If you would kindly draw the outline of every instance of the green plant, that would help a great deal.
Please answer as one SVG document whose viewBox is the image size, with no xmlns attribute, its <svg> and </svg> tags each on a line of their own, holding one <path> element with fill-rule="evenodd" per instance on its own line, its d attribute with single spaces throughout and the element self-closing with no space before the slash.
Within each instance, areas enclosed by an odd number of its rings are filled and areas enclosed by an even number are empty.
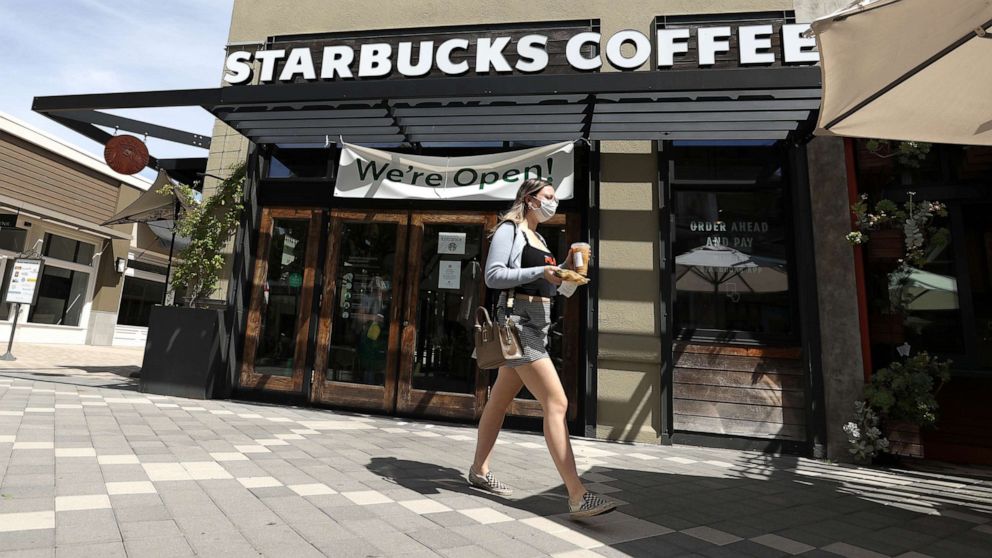
<svg viewBox="0 0 992 558">
<path fill-rule="evenodd" d="M 883 158 L 896 157 L 898 162 L 904 166 L 912 168 L 919 168 L 921 163 L 926 157 L 932 148 L 932 144 L 924 142 L 906 141 L 898 141 L 893 149 L 893 142 L 886 140 L 871 139 L 866 142 L 866 147 L 868 151 L 879 157 Z"/>
<path fill-rule="evenodd" d="M 221 182 L 213 195 L 201 200 L 197 198 L 197 193 L 189 186 L 182 184 L 166 186 L 159 192 L 168 193 L 175 192 L 184 202 L 184 208 L 176 224 L 176 233 L 189 239 L 189 245 L 178 254 L 179 261 L 174 267 L 172 287 L 184 289 L 189 306 L 194 306 L 213 292 L 217 287 L 225 261 L 223 250 L 227 242 L 239 226 L 243 205 L 242 198 L 246 169 L 244 163 L 229 169 L 229 176 Z"/>
<path fill-rule="evenodd" d="M 879 417 L 866 401 L 857 401 L 854 403 L 855 409 L 855 421 L 849 422 L 842 428 L 847 435 L 850 446 L 849 450 L 856 462 L 867 463 L 881 452 L 887 451 L 889 447 L 889 442 L 879 429 Z"/>
<path fill-rule="evenodd" d="M 904 420 L 923 427 L 933 427 L 937 420 L 938 405 L 936 395 L 944 384 L 950 379 L 950 367 L 951 361 L 941 360 L 922 351 L 913 356 L 904 356 L 901 361 L 895 361 L 874 373 L 869 384 L 865 388 L 865 398 L 868 404 L 885 419 Z"/>
<path fill-rule="evenodd" d="M 948 228 L 935 226 L 933 222 L 936 217 L 947 217 L 946 205 L 940 202 L 923 201 L 915 202 L 915 192 L 907 192 L 909 199 L 901 205 L 884 198 L 876 202 L 873 209 L 869 204 L 867 194 L 862 194 L 857 202 L 851 206 L 857 230 L 847 234 L 846 239 L 853 245 L 863 244 L 870 241 L 870 233 L 883 229 L 900 229 L 905 239 L 905 256 L 899 260 L 899 265 L 911 265 L 920 268 L 927 264 L 931 256 L 949 243 L 950 234 Z"/>
</svg>

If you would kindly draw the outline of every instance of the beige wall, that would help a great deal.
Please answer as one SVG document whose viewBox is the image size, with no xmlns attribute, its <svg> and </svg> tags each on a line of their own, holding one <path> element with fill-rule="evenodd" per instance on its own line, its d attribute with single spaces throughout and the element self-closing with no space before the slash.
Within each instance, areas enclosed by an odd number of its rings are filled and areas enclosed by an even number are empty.
<svg viewBox="0 0 992 558">
<path fill-rule="evenodd" d="M 599 331 L 597 436 L 657 443 L 660 429 L 660 364 L 658 228 L 657 162 L 651 141 L 602 142 L 600 202 L 601 206 Z M 386 10 L 351 1 L 287 0 L 235 0 L 229 43 L 260 43 L 271 35 L 522 22 L 549 20 L 598 19 L 605 37 L 625 28 L 650 33 L 654 16 L 667 15 L 783 10 L 793 9 L 793 0 L 581 0 L 473 2 L 445 0 L 391 0 Z M 245 158 L 247 144 L 221 123 L 217 125 L 209 165 L 214 172 Z"/>
</svg>

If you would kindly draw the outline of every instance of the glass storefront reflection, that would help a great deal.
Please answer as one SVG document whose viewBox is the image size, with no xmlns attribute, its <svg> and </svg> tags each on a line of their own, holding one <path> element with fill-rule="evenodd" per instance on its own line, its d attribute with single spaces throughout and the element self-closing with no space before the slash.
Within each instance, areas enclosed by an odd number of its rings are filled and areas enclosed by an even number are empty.
<svg viewBox="0 0 992 558">
<path fill-rule="evenodd" d="M 269 249 L 268 270 L 263 290 L 261 329 L 254 364 L 256 373 L 281 376 L 293 375 L 297 316 L 300 310 L 299 304 L 302 290 L 309 220 L 274 219 Z"/>
<path fill-rule="evenodd" d="M 343 223 L 337 264 L 336 289 L 332 312 L 332 325 L 327 374 L 329 380 L 380 386 L 385 384 L 391 310 L 393 299 L 397 225 L 392 223 Z"/>
<path fill-rule="evenodd" d="M 766 334 L 789 335 L 793 330 L 787 255 L 789 233 L 784 208 L 784 196 L 781 188 L 745 192 L 723 191 L 679 191 L 675 193 L 676 234 L 673 248 L 675 253 L 676 327 L 688 332 L 695 330 L 727 330 Z"/>
<path fill-rule="evenodd" d="M 421 254 L 417 255 L 422 261 L 417 308 L 417 340 L 411 386 L 415 389 L 469 394 L 474 392 L 476 367 L 471 355 L 473 347 L 474 310 L 479 304 L 479 294 L 483 279 L 481 252 L 484 230 L 482 225 L 440 224 L 425 224 Z"/>
</svg>

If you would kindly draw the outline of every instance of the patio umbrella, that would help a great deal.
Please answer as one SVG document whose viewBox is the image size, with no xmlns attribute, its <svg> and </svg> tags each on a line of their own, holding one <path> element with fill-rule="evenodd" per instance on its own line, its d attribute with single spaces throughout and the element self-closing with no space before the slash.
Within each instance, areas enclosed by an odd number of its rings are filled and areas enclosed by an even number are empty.
<svg viewBox="0 0 992 558">
<path fill-rule="evenodd" d="M 992 145 L 992 73 L 989 65 L 992 58 L 992 0 L 864 0 L 813 22 L 811 26 L 819 51 L 824 91 L 816 134 L 973 145 Z"/>
<path fill-rule="evenodd" d="M 889 274 L 889 290 L 891 299 L 900 303 L 900 305 L 911 311 L 940 310 L 958 310 L 957 284 L 955 278 L 914 268 L 903 270 Z"/>
<path fill-rule="evenodd" d="M 722 292 L 730 294 L 744 292 L 761 293 L 786 291 L 788 287 L 788 278 L 784 260 L 750 255 L 726 246 L 699 246 L 676 257 L 676 286 L 679 290 L 721 293 Z"/>
<path fill-rule="evenodd" d="M 169 194 L 158 193 L 160 189 L 173 183 L 165 170 L 160 169 L 156 179 L 147 191 L 143 192 L 136 200 L 103 224 L 103 226 L 128 223 L 145 223 L 164 245 L 167 241 L 169 245 L 169 256 L 166 274 L 167 282 L 171 271 L 172 260 L 174 251 L 177 246 L 181 249 L 188 245 L 188 239 L 181 237 L 177 238 L 175 232 L 175 222 L 181 209 L 185 204 L 181 198 L 174 191 Z"/>
</svg>

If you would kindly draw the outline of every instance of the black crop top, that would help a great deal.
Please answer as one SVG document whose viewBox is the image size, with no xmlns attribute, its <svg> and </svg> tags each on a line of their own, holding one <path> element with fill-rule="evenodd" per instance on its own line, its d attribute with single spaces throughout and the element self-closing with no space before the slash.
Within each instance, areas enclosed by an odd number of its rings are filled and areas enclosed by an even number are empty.
<svg viewBox="0 0 992 558">
<path fill-rule="evenodd" d="M 522 268 L 537 267 L 543 267 L 547 265 L 557 265 L 554 256 L 549 252 L 535 247 L 531 245 L 528 238 L 522 253 L 520 267 Z M 515 292 L 534 296 L 551 297 L 555 296 L 556 291 L 556 287 L 547 281 L 543 276 L 533 281 L 519 286 L 515 288 Z"/>
</svg>

